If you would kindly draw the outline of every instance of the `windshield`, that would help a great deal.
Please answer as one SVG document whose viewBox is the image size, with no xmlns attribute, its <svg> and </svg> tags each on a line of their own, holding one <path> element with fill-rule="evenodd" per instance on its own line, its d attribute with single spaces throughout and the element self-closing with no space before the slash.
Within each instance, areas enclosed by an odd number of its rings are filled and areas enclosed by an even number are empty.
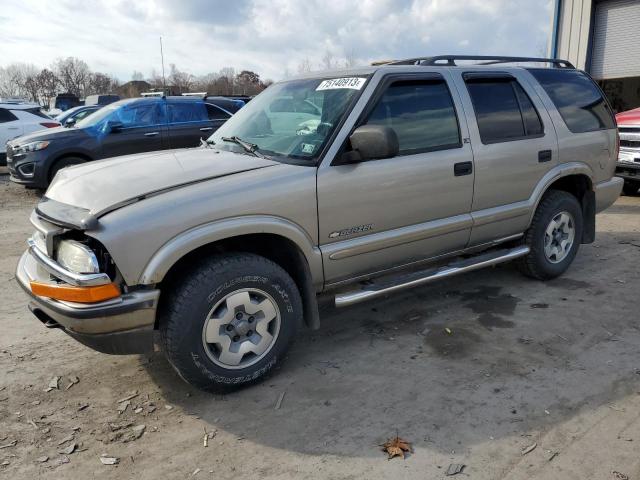
<svg viewBox="0 0 640 480">
<path fill-rule="evenodd" d="M 120 103 L 114 103 L 109 105 L 105 106 L 98 110 L 94 113 L 77 122 L 76 126 L 80 128 L 88 127 L 92 127 L 99 124 L 104 120 L 111 116 L 113 112 L 123 105 Z"/>
<path fill-rule="evenodd" d="M 258 152 L 269 156 L 290 158 L 312 162 L 318 156 L 335 128 L 346 113 L 366 82 L 366 76 L 344 78 L 295 80 L 272 85 L 241 109 L 213 134 L 209 139 L 220 149 L 235 151 L 242 151 L 242 147 L 226 139 L 235 137 L 255 145 Z"/>
</svg>

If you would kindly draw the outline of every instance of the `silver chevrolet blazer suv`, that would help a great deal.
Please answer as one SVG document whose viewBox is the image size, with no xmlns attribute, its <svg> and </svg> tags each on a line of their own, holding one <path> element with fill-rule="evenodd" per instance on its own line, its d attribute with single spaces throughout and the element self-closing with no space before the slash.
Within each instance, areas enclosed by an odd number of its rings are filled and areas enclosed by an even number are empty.
<svg viewBox="0 0 640 480">
<path fill-rule="evenodd" d="M 65 168 L 59 172 L 30 217 L 35 230 L 18 264 L 16 277 L 29 298 L 29 309 L 48 328 L 58 328 L 90 347 L 105 353 L 130 354 L 161 350 L 182 378 L 198 388 L 220 392 L 259 381 L 283 359 L 299 327 L 320 328 L 318 298 L 330 298 L 337 307 L 346 307 L 457 274 L 513 260 L 520 272 L 542 282 L 564 274 L 576 256 L 580 245 L 594 242 L 596 215 L 617 200 L 624 181 L 614 176 L 619 143 L 614 116 L 601 90 L 588 75 L 564 60 L 522 57 L 440 56 L 393 61 L 357 69 L 314 73 L 276 83 L 257 96 L 198 147 L 118 157 Z"/>
</svg>

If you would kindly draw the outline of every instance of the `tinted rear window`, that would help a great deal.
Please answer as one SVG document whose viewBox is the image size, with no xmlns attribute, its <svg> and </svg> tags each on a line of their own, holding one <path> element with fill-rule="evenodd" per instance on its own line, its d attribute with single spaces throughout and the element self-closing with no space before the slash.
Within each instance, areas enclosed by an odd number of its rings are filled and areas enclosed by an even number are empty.
<svg viewBox="0 0 640 480">
<path fill-rule="evenodd" d="M 543 134 L 543 127 L 539 116 L 529 97 L 515 79 L 507 77 L 505 78 L 480 78 L 466 81 L 467 87 L 472 100 L 477 119 L 479 132 L 482 142 L 486 144 L 524 139 Z"/>
<path fill-rule="evenodd" d="M 50 119 L 50 117 L 45 114 L 38 108 L 35 108 L 31 109 L 27 109 L 27 113 L 28 112 L 39 117 L 46 119 Z"/>
<path fill-rule="evenodd" d="M 589 77 L 580 71 L 572 70 L 546 69 L 530 69 L 531 73 L 538 81 L 552 100 L 570 131 L 574 133 L 579 133 L 605 129 L 611 129 L 616 127 L 614 118 L 600 90 Z"/>
<path fill-rule="evenodd" d="M 180 102 L 178 103 L 169 103 L 168 107 L 169 123 L 196 122 L 207 121 L 207 112 L 203 103 L 199 102 Z"/>
<path fill-rule="evenodd" d="M 17 117 L 10 112 L 9 110 L 2 108 L 0 108 L 0 123 L 10 122 L 13 121 L 17 120 Z"/>
</svg>

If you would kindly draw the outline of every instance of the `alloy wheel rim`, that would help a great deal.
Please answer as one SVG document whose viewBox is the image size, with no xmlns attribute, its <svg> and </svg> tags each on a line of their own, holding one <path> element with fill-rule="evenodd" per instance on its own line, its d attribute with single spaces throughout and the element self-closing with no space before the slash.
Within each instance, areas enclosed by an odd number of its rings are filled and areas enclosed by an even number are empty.
<svg viewBox="0 0 640 480">
<path fill-rule="evenodd" d="M 547 260 L 552 263 L 560 263 L 568 256 L 575 240 L 575 222 L 573 217 L 568 211 L 562 211 L 554 216 L 551 220 L 545 231 L 544 240 L 544 250 Z"/>
<path fill-rule="evenodd" d="M 260 361 L 271 349 L 275 343 L 280 330 L 281 318 L 278 305 L 268 293 L 258 289 L 241 289 L 228 294 L 215 305 L 209 312 L 203 327 L 202 338 L 205 351 L 211 360 L 216 364 L 227 369 L 240 369 L 248 367 Z"/>
</svg>

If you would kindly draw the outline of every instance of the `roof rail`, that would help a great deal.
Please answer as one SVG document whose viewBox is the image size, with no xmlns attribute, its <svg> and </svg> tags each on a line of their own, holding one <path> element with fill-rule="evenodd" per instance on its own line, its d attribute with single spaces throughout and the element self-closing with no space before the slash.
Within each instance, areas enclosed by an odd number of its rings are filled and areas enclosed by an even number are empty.
<svg viewBox="0 0 640 480">
<path fill-rule="evenodd" d="M 439 55 L 437 56 L 413 58 L 389 62 L 388 65 L 411 65 L 434 66 L 440 65 L 451 66 L 456 66 L 456 60 L 482 61 L 478 65 L 487 65 L 505 63 L 528 62 L 545 63 L 549 63 L 559 68 L 566 68 L 575 69 L 574 65 L 567 60 L 551 58 L 531 57 L 490 56 L 464 55 Z"/>
<path fill-rule="evenodd" d="M 190 97 L 199 97 L 203 99 L 207 97 L 209 93 L 205 92 L 189 92 L 187 93 L 182 93 L 181 96 Z"/>
<path fill-rule="evenodd" d="M 162 91 L 152 91 L 150 92 L 142 92 L 139 94 L 143 97 L 160 97 L 164 98 L 165 97 L 165 93 Z"/>
</svg>

